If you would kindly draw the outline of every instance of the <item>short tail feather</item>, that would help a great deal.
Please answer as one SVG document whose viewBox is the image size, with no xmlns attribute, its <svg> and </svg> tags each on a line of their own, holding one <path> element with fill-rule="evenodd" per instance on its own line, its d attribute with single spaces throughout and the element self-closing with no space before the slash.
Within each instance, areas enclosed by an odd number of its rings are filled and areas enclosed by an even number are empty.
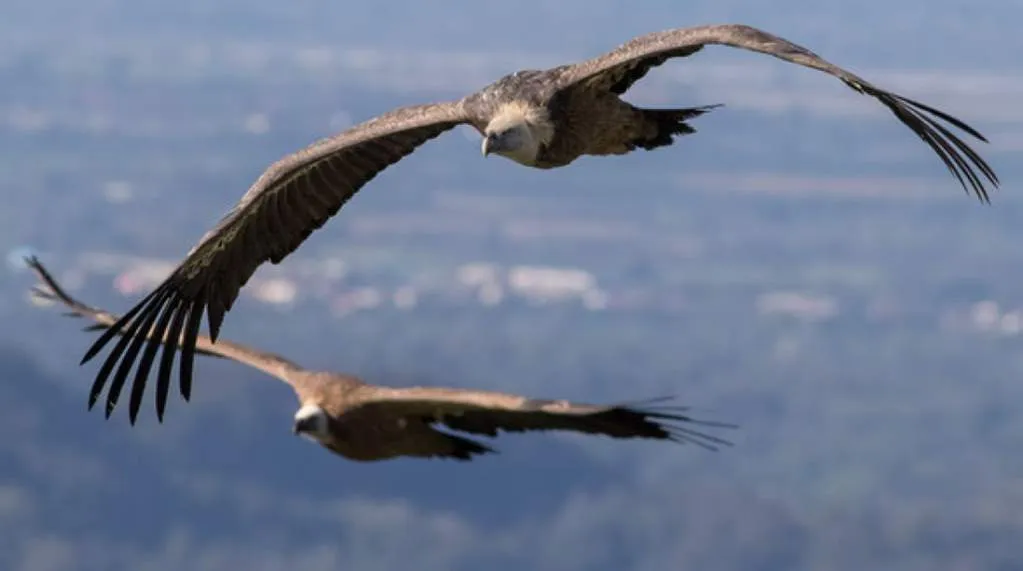
<svg viewBox="0 0 1023 571">
<path fill-rule="evenodd" d="M 656 134 L 652 137 L 637 138 L 633 143 L 637 147 L 647 150 L 651 150 L 672 144 L 675 136 L 692 134 L 697 131 L 685 121 L 698 117 L 711 110 L 721 106 L 721 103 L 694 108 L 672 109 L 639 109 L 645 120 L 653 123 L 656 127 Z"/>
</svg>

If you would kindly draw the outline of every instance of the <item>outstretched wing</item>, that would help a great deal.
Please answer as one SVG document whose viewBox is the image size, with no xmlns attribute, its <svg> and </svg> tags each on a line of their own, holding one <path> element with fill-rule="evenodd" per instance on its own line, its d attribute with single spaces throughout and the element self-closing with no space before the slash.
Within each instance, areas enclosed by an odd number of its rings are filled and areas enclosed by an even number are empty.
<svg viewBox="0 0 1023 571">
<path fill-rule="evenodd" d="M 982 177 L 997 189 L 999 185 L 998 177 L 982 157 L 938 120 L 943 121 L 986 143 L 983 135 L 960 120 L 934 108 L 877 87 L 850 72 L 827 61 L 807 49 L 764 31 L 746 25 L 708 25 L 662 31 L 640 36 L 603 55 L 561 69 L 554 85 L 559 90 L 581 85 L 621 94 L 653 68 L 672 58 L 691 55 L 709 44 L 719 44 L 766 54 L 793 63 L 818 70 L 836 77 L 856 91 L 873 97 L 883 104 L 934 151 L 967 192 L 971 189 L 982 202 L 990 202 Z"/>
<path fill-rule="evenodd" d="M 166 339 L 158 375 L 160 386 L 167 386 L 175 350 L 180 346 L 179 375 L 180 392 L 186 401 L 190 397 L 193 359 L 203 312 L 207 315 L 210 339 L 216 341 L 225 313 L 231 309 L 240 289 L 260 265 L 268 261 L 278 264 L 341 208 L 366 182 L 429 140 L 469 120 L 461 102 L 402 107 L 312 145 L 271 165 L 224 218 L 200 240 L 169 277 L 120 318 L 92 344 L 81 361 L 85 364 L 119 333 L 123 336 L 108 355 L 95 379 L 89 402 L 90 409 L 113 372 L 110 395 L 118 395 L 151 329 L 156 339 Z M 153 341 L 142 354 L 135 375 L 135 386 L 145 382 L 160 344 Z"/>
<path fill-rule="evenodd" d="M 360 400 L 360 413 L 374 407 L 385 417 L 419 417 L 430 422 L 443 424 L 451 429 L 494 437 L 501 430 L 508 432 L 558 430 L 603 435 L 615 438 L 640 438 L 692 443 L 711 450 L 731 442 L 690 428 L 686 424 L 720 428 L 735 428 L 735 425 L 699 420 L 683 414 L 687 408 L 667 405 L 655 406 L 652 400 L 646 405 L 594 405 L 558 400 L 537 400 L 515 395 L 496 392 L 426 387 L 400 388 L 365 387 L 369 394 Z"/>
<path fill-rule="evenodd" d="M 198 335 L 196 339 L 196 353 L 204 355 L 232 360 L 258 369 L 283 381 L 288 382 L 288 372 L 300 369 L 296 364 L 276 354 L 260 351 L 253 348 L 226 340 L 221 340 L 214 344 L 208 336 Z M 106 330 L 118 321 L 118 316 L 101 309 L 90 306 L 74 298 L 62 288 L 41 262 L 36 257 L 26 258 L 26 263 L 36 274 L 42 284 L 33 287 L 31 291 L 34 296 L 41 299 L 60 303 L 70 310 L 64 315 L 89 319 L 96 322 L 85 330 Z M 132 389 L 129 406 L 130 420 L 134 424 L 144 393 L 146 378 L 135 381 Z M 162 417 L 166 404 L 169 386 L 165 383 L 158 383 L 156 398 L 156 408 L 158 415 Z M 109 418 L 119 396 L 120 386 L 116 392 L 112 386 L 108 396 L 106 414 Z M 148 337 L 151 343 L 158 343 L 166 338 L 154 337 L 152 330 Z M 97 398 L 97 394 L 90 396 L 90 403 Z M 174 354 L 168 351 L 165 356 Z"/>
</svg>

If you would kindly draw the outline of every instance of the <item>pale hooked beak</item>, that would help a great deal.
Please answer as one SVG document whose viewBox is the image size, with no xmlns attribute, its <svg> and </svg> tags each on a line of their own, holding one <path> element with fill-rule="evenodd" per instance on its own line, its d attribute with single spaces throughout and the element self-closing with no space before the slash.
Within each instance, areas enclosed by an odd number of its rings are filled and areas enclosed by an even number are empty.
<svg viewBox="0 0 1023 571">
<path fill-rule="evenodd" d="M 489 134 L 483 139 L 481 149 L 482 154 L 485 158 L 490 154 L 495 147 L 496 146 L 498 137 L 494 134 Z"/>
</svg>

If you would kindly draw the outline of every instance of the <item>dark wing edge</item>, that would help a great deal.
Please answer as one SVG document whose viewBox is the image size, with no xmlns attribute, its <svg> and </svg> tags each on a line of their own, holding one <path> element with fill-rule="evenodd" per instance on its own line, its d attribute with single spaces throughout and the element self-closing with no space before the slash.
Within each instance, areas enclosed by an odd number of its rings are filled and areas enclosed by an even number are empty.
<svg viewBox="0 0 1023 571">
<path fill-rule="evenodd" d="M 454 389 L 438 387 L 415 387 L 392 389 L 374 387 L 369 395 L 361 400 L 360 408 L 380 407 L 382 416 L 417 417 L 428 423 L 442 425 L 450 429 L 495 438 L 500 431 L 509 432 L 548 431 L 552 430 L 571 431 L 623 439 L 634 438 L 671 441 L 696 445 L 708 450 L 716 450 L 724 446 L 732 446 L 731 442 L 693 427 L 732 429 L 739 428 L 734 424 L 698 419 L 686 413 L 691 408 L 672 404 L 673 397 L 609 405 L 593 405 L 560 400 L 530 399 L 515 395 L 490 391 Z"/>
<path fill-rule="evenodd" d="M 438 434 L 442 441 L 429 448 L 425 452 L 425 457 L 464 462 L 472 461 L 480 456 L 498 454 L 498 450 L 481 442 L 458 435 L 430 428 Z"/>
<path fill-rule="evenodd" d="M 24 258 L 26 265 L 34 272 L 41 283 L 32 287 L 29 292 L 33 298 L 47 302 L 63 304 L 68 310 L 62 314 L 67 317 L 91 319 L 94 323 L 84 327 L 83 331 L 92 331 L 105 330 L 118 320 L 118 316 L 102 309 L 91 306 L 73 297 L 63 288 L 37 256 L 29 256 Z M 225 358 L 224 356 L 203 348 L 197 348 L 195 353 L 218 358 Z"/>
<path fill-rule="evenodd" d="M 176 350 L 180 348 L 179 369 L 179 391 L 185 402 L 190 399 L 194 356 L 203 314 L 206 313 L 211 341 L 216 341 L 225 313 L 230 310 L 241 288 L 262 263 L 279 263 L 334 214 L 367 182 L 426 142 L 461 124 L 471 122 L 460 101 L 398 108 L 296 152 L 271 165 L 248 190 L 237 205 L 202 238 L 170 276 L 109 327 L 87 350 L 80 363 L 88 362 L 118 335 L 122 335 L 98 371 L 89 399 L 90 410 L 112 374 L 107 401 L 107 418 L 111 413 L 133 365 L 138 360 L 134 381 L 137 387 L 145 384 L 162 340 L 166 338 L 157 373 L 158 395 L 168 388 Z M 133 425 L 138 412 L 137 402 L 132 400 L 128 413 Z"/>
<path fill-rule="evenodd" d="M 33 287 L 30 292 L 33 297 L 44 301 L 63 304 L 67 309 L 64 316 L 88 318 L 95 323 L 85 327 L 85 331 L 100 331 L 109 329 L 120 318 L 116 314 L 88 305 L 69 294 L 59 283 L 36 256 L 24 258 L 26 263 L 39 279 L 40 284 Z M 289 383 L 288 372 L 301 369 L 296 364 L 278 355 L 258 350 L 232 341 L 222 340 L 214 344 L 208 336 L 200 335 L 196 338 L 196 354 L 229 360 L 255 368 Z M 166 408 L 169 387 L 161 384 L 157 390 L 155 405 L 158 416 L 162 416 Z M 132 407 L 137 410 L 144 395 L 145 383 L 135 383 L 132 388 L 131 397 Z M 151 332 L 147 338 L 153 341 L 155 332 Z M 94 397 L 90 395 L 90 402 L 95 401 Z M 113 408 L 108 408 L 107 417 Z M 162 338 L 165 345 L 167 338 Z"/>
<path fill-rule="evenodd" d="M 581 405 L 547 400 L 529 400 L 518 410 L 474 409 L 453 415 L 445 415 L 438 421 L 453 429 L 495 437 L 499 431 L 516 432 L 558 430 L 605 436 L 618 439 L 638 439 L 666 440 L 681 444 L 693 444 L 711 452 L 734 444 L 730 441 L 691 426 L 721 429 L 737 429 L 739 425 L 698 419 L 686 413 L 690 407 L 665 404 L 655 405 L 653 401 L 643 404 L 628 405 L 622 404 L 606 406 Z"/>
<path fill-rule="evenodd" d="M 972 192 L 983 203 L 990 203 L 990 196 L 982 177 L 994 188 L 1001 186 L 998 177 L 990 165 L 972 148 L 938 120 L 943 121 L 981 141 L 989 142 L 982 134 L 961 120 L 925 104 L 882 89 L 846 70 L 827 61 L 808 49 L 756 28 L 738 24 L 723 24 L 674 29 L 640 36 L 603 55 L 561 68 L 553 87 L 559 90 L 582 84 L 604 89 L 620 94 L 654 67 L 672 58 L 688 56 L 711 44 L 723 45 L 766 54 L 791 63 L 818 70 L 838 78 L 853 90 L 878 100 L 933 150 L 967 193 Z"/>
</svg>

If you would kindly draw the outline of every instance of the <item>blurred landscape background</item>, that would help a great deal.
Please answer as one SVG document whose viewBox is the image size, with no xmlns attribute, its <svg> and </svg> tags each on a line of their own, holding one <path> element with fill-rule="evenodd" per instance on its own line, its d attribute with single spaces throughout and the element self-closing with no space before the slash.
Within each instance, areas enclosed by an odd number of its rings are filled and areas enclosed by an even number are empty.
<svg viewBox="0 0 1023 571">
<path fill-rule="evenodd" d="M 41 0 L 4 3 L 0 31 L 0 250 L 7 256 L 0 283 L 0 567 L 12 571 L 113 570 L 451 570 L 1009 570 L 1023 567 L 1023 357 L 1022 226 L 1023 72 L 1019 1 L 911 0 L 872 6 L 835 0 L 627 1 L 420 2 Z M 966 195 L 930 150 L 883 107 L 830 77 L 756 54 L 716 46 L 656 69 L 628 97 L 649 106 L 725 104 L 693 123 L 700 132 L 663 151 L 581 161 L 549 173 L 479 156 L 478 136 L 467 127 L 440 138 L 374 180 L 283 265 L 260 268 L 227 319 L 221 336 L 284 354 L 305 365 L 350 372 L 381 384 L 446 384 L 595 402 L 636 400 L 674 393 L 702 417 L 740 423 L 733 448 L 714 454 L 692 447 L 557 435 L 503 436 L 496 455 L 470 463 L 406 460 L 364 465 L 343 461 L 289 433 L 295 402 L 288 387 L 236 364 L 200 359 L 190 405 L 173 396 L 165 424 L 157 425 L 149 398 L 134 430 L 121 407 L 110 421 L 84 407 L 99 361 L 77 366 L 92 337 L 54 308 L 35 308 L 21 256 L 35 252 L 77 297 L 121 313 L 154 286 L 274 159 L 396 106 L 457 97 L 516 69 L 544 67 L 597 55 L 642 32 L 723 21 L 752 24 L 795 41 L 885 87 L 957 115 L 989 137 L 977 146 L 1005 182 L 989 207 Z"/>
</svg>

